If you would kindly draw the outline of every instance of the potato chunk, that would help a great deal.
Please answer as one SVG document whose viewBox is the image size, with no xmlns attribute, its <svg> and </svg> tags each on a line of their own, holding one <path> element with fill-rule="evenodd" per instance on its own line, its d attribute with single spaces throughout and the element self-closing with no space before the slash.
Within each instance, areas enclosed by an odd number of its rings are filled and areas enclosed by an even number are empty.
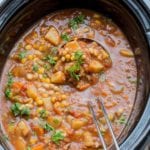
<svg viewBox="0 0 150 150">
<path fill-rule="evenodd" d="M 73 119 L 71 125 L 73 129 L 79 129 L 85 125 L 86 123 L 86 121 L 85 120 Z"/>
<path fill-rule="evenodd" d="M 14 143 L 16 150 L 26 150 L 26 144 L 25 140 L 21 137 L 17 137 L 14 141 Z"/>
<path fill-rule="evenodd" d="M 16 129 L 17 127 L 19 131 L 20 129 L 20 132 L 24 137 L 28 135 L 30 131 L 30 129 L 28 125 L 23 121 L 20 121 L 17 126 Z"/>
<path fill-rule="evenodd" d="M 89 147 L 93 146 L 94 144 L 94 142 L 92 136 L 90 132 L 84 132 L 83 137 L 84 135 L 84 141 L 83 141 L 86 146 Z"/>
<path fill-rule="evenodd" d="M 94 73 L 98 73 L 103 70 L 104 66 L 99 62 L 95 60 L 92 60 L 89 65 L 88 70 L 89 72 Z"/>
<path fill-rule="evenodd" d="M 37 91 L 35 87 L 31 85 L 31 87 L 30 85 L 27 89 L 27 95 L 28 97 L 34 99 L 32 100 L 36 100 L 37 96 Z"/>
<path fill-rule="evenodd" d="M 56 28 L 54 27 L 50 27 L 49 31 L 46 33 L 45 38 L 47 40 L 51 43 L 56 46 L 60 43 L 60 36 Z"/>
<path fill-rule="evenodd" d="M 59 71 L 55 73 L 51 76 L 51 82 L 57 84 L 61 84 L 65 83 L 66 78 L 64 73 L 60 71 Z"/>
</svg>

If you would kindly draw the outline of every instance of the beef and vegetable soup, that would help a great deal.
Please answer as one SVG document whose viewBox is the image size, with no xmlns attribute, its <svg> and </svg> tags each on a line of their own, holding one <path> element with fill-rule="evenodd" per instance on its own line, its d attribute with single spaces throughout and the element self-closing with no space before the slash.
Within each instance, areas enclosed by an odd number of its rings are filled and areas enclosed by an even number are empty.
<svg viewBox="0 0 150 150">
<path fill-rule="evenodd" d="M 12 144 L 12 149 L 21 150 L 101 150 L 102 146 L 88 106 L 88 101 L 92 102 L 98 119 L 101 132 L 108 146 L 113 142 L 101 109 L 95 101 L 96 97 L 101 97 L 107 110 L 109 118 L 112 124 L 116 137 L 118 137 L 126 124 L 133 106 L 136 92 L 136 66 L 133 53 L 131 49 L 130 45 L 125 36 L 118 26 L 109 19 L 100 14 L 87 10 L 72 9 L 55 12 L 43 18 L 23 35 L 16 44 L 11 52 L 4 68 L 1 80 L 1 121 L 5 134 L 5 139 Z"/>
</svg>

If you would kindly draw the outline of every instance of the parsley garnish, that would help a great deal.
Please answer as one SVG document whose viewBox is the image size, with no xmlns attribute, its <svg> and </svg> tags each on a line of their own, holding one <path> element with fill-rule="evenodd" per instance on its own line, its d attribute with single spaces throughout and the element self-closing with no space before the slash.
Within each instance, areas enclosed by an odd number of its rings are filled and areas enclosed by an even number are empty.
<svg viewBox="0 0 150 150">
<path fill-rule="evenodd" d="M 52 56 L 48 55 L 43 59 L 52 65 L 54 66 L 56 63 L 56 62 Z"/>
<path fill-rule="evenodd" d="M 32 68 L 33 71 L 37 72 L 39 70 L 39 66 L 36 64 L 34 64 Z"/>
<path fill-rule="evenodd" d="M 5 89 L 5 94 L 6 98 L 10 99 L 12 95 L 11 89 L 8 87 Z"/>
<path fill-rule="evenodd" d="M 81 14 L 80 15 L 75 17 L 69 21 L 69 26 L 74 30 L 76 30 L 78 27 L 78 25 L 84 23 L 85 16 Z"/>
<path fill-rule="evenodd" d="M 51 52 L 54 56 L 57 52 L 58 48 L 56 47 L 52 47 L 51 50 Z"/>
<path fill-rule="evenodd" d="M 50 124 L 46 123 L 45 122 L 44 129 L 49 132 L 51 131 L 54 131 L 54 129 Z"/>
<path fill-rule="evenodd" d="M 80 66 L 77 64 L 75 64 L 71 66 L 68 70 L 69 73 L 71 77 L 77 80 L 79 80 L 80 79 L 80 75 L 76 73 L 80 70 Z"/>
<path fill-rule="evenodd" d="M 125 115 L 121 115 L 121 116 L 118 121 L 120 124 L 125 124 L 126 123 L 126 119 Z"/>
<path fill-rule="evenodd" d="M 52 140 L 55 144 L 59 144 L 60 141 L 64 139 L 64 137 L 63 132 L 59 131 L 55 131 L 52 136 L 51 138 Z"/>
<path fill-rule="evenodd" d="M 18 55 L 18 58 L 21 60 L 26 57 L 27 53 L 27 51 L 25 49 L 24 51 L 20 51 Z"/>
<path fill-rule="evenodd" d="M 76 63 L 69 68 L 68 71 L 71 77 L 77 80 L 81 79 L 80 78 L 80 75 L 76 72 L 80 71 L 81 64 L 83 63 L 83 57 L 82 59 L 83 53 L 82 51 L 76 51 L 74 55 L 74 56 Z"/>
<path fill-rule="evenodd" d="M 14 115 L 14 116 L 18 116 L 20 113 L 20 106 L 22 106 L 18 103 L 15 103 L 11 106 L 11 110 Z"/>
<path fill-rule="evenodd" d="M 27 107 L 23 107 L 21 111 L 21 115 L 24 116 L 29 116 L 30 114 L 30 109 Z"/>
<path fill-rule="evenodd" d="M 61 35 L 61 38 L 66 42 L 70 41 L 71 38 L 70 37 L 68 34 L 65 33 Z"/>
<path fill-rule="evenodd" d="M 83 57 L 82 59 L 83 53 L 82 51 L 76 51 L 74 55 L 74 57 L 78 64 L 82 64 L 83 62 Z"/>
<path fill-rule="evenodd" d="M 27 107 L 25 107 L 21 108 L 21 104 L 19 103 L 16 103 L 12 104 L 11 108 L 11 112 L 12 112 L 14 116 L 29 116 L 30 114 L 30 109 Z"/>
<path fill-rule="evenodd" d="M 12 85 L 13 81 L 13 77 L 12 73 L 9 72 L 8 75 L 7 87 L 10 87 Z"/>
<path fill-rule="evenodd" d="M 47 113 L 45 109 L 42 109 L 39 113 L 41 118 L 46 118 L 47 117 Z"/>
</svg>

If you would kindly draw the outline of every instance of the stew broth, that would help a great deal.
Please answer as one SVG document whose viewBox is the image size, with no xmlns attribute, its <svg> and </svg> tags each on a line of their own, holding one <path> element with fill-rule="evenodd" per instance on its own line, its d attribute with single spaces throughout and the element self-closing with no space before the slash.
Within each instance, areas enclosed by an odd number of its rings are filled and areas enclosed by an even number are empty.
<svg viewBox="0 0 150 150">
<path fill-rule="evenodd" d="M 103 100 L 108 113 L 108 116 L 112 124 L 116 137 L 119 136 L 122 130 L 126 124 L 134 103 L 136 88 L 137 72 L 133 53 L 129 43 L 124 34 L 114 22 L 100 14 L 87 10 L 71 9 L 56 12 L 45 17 L 36 24 L 17 42 L 9 56 L 2 75 L 1 83 L 2 87 L 1 94 L 1 121 L 8 138 L 14 149 L 19 150 L 53 150 L 57 149 L 64 150 L 81 150 L 85 149 L 94 150 L 103 148 L 99 140 L 97 131 L 87 104 L 89 100 L 92 101 L 99 121 L 99 125 L 104 138 L 108 146 L 112 143 L 112 139 L 102 112 L 95 101 L 96 96 L 100 96 Z"/>
</svg>

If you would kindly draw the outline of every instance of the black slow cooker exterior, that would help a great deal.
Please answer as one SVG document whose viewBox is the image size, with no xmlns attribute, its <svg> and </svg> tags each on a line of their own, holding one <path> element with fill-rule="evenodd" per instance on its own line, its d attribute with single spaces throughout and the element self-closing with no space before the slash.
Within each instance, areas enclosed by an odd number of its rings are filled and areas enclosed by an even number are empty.
<svg viewBox="0 0 150 150">
<path fill-rule="evenodd" d="M 120 146 L 121 150 L 129 150 L 140 149 L 140 145 L 145 138 L 149 135 L 150 129 L 150 1 L 148 0 L 7 0 L 3 0 L 0 7 L 0 75 L 1 75 L 5 62 L 10 51 L 15 43 L 24 32 L 32 25 L 42 17 L 47 14 L 60 9 L 73 8 L 84 8 L 94 10 L 103 14 L 113 19 L 124 32 L 126 35 L 131 45 L 134 52 L 138 71 L 137 75 L 139 80 L 137 82 L 137 90 L 136 94 L 135 103 L 127 125 L 124 129 L 118 139 Z M 4 142 L 1 137 L 1 143 L 2 145 L 0 149 L 11 149 L 9 143 Z M 2 132 L 3 128 L 1 124 L 0 129 L 0 137 L 2 136 Z M 110 149 L 114 149 L 113 145 Z"/>
</svg>

